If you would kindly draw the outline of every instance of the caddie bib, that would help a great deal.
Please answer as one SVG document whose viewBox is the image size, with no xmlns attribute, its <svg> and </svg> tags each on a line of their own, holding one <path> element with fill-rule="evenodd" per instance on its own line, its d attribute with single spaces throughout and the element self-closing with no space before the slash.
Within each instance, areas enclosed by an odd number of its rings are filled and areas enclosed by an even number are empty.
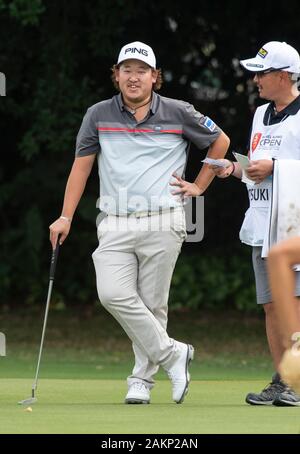
<svg viewBox="0 0 300 454">
<path fill-rule="evenodd" d="M 263 121 L 265 113 L 269 105 L 267 104 L 257 108 L 253 121 L 250 146 L 249 157 L 250 161 L 255 161 L 265 159 L 300 159 L 300 110 L 294 115 L 287 115 L 283 117 L 280 123 L 264 125 Z M 263 182 L 253 185 L 247 185 L 249 200 L 249 207 L 246 213 L 240 232 L 240 240 L 244 243 L 254 246 L 262 246 L 266 228 L 267 218 L 272 191 L 272 176 L 268 176 Z"/>
</svg>

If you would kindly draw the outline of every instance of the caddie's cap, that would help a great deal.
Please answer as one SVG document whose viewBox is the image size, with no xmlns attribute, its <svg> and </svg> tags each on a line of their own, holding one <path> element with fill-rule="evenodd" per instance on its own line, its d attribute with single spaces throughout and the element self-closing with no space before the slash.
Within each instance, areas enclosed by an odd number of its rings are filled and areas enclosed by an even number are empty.
<svg viewBox="0 0 300 454">
<path fill-rule="evenodd" d="M 254 58 L 246 59 L 239 62 L 246 69 L 253 72 L 265 72 L 277 70 L 286 71 L 292 73 L 300 73 L 300 56 L 296 49 L 285 42 L 271 41 L 262 46 Z"/>
</svg>

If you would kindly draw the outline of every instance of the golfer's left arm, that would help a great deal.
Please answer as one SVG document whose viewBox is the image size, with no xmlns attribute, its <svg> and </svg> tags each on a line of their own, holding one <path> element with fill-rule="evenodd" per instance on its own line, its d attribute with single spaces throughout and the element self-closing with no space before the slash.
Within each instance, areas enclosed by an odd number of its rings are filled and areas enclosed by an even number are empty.
<svg viewBox="0 0 300 454">
<path fill-rule="evenodd" d="M 224 158 L 226 154 L 230 144 L 230 140 L 228 136 L 221 130 L 221 133 L 215 141 L 210 146 L 207 153 L 207 157 L 214 159 L 220 159 Z M 194 182 L 200 193 L 196 195 L 201 195 L 207 189 L 214 178 L 216 174 L 211 170 L 207 164 L 204 164 Z"/>
<path fill-rule="evenodd" d="M 185 180 L 175 173 L 173 175 L 176 181 L 170 182 L 170 185 L 177 188 L 171 192 L 174 196 L 179 194 L 184 197 L 190 197 L 201 196 L 208 187 L 215 176 L 215 173 L 211 170 L 207 164 L 203 164 L 203 165 L 198 175 L 193 183 L 189 182 Z M 210 146 L 208 150 L 207 156 L 214 159 L 220 159 L 224 157 L 228 149 L 230 143 L 230 139 L 222 130 L 220 134 L 217 138 Z"/>
</svg>

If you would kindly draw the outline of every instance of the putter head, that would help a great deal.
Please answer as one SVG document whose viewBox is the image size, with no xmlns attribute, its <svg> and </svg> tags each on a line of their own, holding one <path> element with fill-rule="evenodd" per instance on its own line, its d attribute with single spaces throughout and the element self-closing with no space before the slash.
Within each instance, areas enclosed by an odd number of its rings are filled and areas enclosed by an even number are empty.
<svg viewBox="0 0 300 454">
<path fill-rule="evenodd" d="M 37 402 L 37 398 L 35 397 L 30 397 L 30 398 L 22 400 L 17 403 L 20 405 L 29 405 L 33 404 Z"/>
</svg>

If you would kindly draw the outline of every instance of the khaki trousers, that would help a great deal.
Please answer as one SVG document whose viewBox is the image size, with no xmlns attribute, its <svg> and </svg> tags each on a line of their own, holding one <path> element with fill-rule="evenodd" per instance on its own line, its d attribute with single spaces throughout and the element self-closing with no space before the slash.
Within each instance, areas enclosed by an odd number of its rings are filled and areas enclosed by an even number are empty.
<svg viewBox="0 0 300 454">
<path fill-rule="evenodd" d="M 184 208 L 177 208 L 173 210 L 149 216 L 115 216 L 109 215 L 98 225 L 98 233 L 99 245 L 92 255 L 96 273 L 98 295 L 102 304 L 114 317 L 118 321 L 133 343 L 133 349 L 135 357 L 135 364 L 131 375 L 127 380 L 129 385 L 135 381 L 143 381 L 150 389 L 154 384 L 153 377 L 158 370 L 159 364 L 167 364 L 172 358 L 176 351 L 176 341 L 168 336 L 167 331 L 169 289 L 175 264 L 183 242 L 186 236 Z"/>
</svg>

